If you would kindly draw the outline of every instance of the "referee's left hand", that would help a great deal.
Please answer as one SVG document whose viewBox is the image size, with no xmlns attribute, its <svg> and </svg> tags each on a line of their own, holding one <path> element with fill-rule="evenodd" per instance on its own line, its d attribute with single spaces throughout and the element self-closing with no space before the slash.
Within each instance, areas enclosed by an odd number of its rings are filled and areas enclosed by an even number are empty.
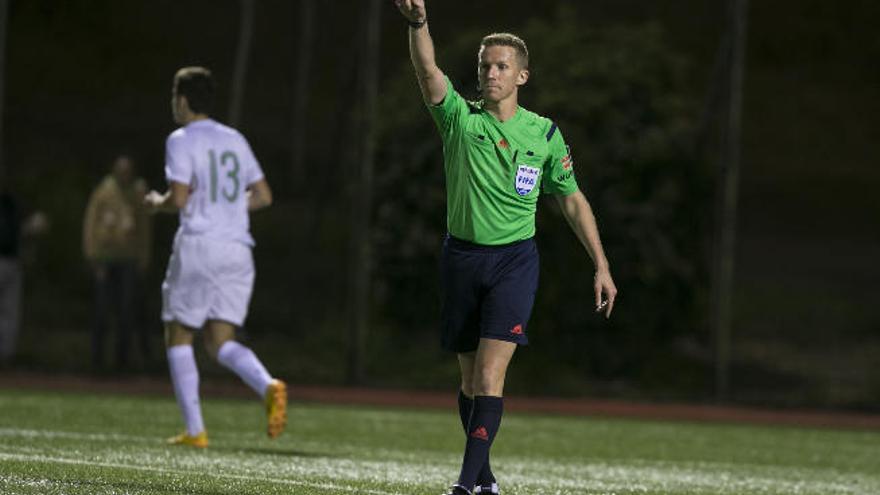
<svg viewBox="0 0 880 495">
<path fill-rule="evenodd" d="M 601 270 L 596 272 L 594 279 L 594 288 L 595 294 L 596 312 L 601 312 L 604 307 L 605 313 L 606 319 L 609 318 L 614 306 L 617 290 L 609 270 Z M 605 296 L 603 301 L 603 292 Z"/>
</svg>

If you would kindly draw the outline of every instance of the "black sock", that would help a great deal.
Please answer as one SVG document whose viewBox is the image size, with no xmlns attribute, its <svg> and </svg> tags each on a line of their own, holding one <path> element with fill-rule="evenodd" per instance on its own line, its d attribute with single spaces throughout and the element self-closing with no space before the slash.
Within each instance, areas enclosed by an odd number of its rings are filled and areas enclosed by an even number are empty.
<svg viewBox="0 0 880 495">
<path fill-rule="evenodd" d="M 491 445 L 499 428 L 503 411 L 503 397 L 487 396 L 475 396 L 473 402 L 473 408 L 468 428 L 468 434 L 462 466 L 458 484 L 468 488 L 474 486 L 481 470 L 488 460 Z"/>
<path fill-rule="evenodd" d="M 462 426 L 467 436 L 468 431 L 468 427 L 473 408 L 474 400 L 468 397 L 460 389 L 458 397 L 459 412 Z M 486 461 L 477 477 L 477 484 L 488 486 L 497 482 L 492 472 L 488 455 Z"/>
</svg>

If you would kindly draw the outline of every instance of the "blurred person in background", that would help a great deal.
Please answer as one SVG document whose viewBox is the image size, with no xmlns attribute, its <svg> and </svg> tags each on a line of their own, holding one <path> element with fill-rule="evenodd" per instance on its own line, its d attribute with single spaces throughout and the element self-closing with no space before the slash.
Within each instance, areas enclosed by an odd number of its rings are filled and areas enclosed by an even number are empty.
<svg viewBox="0 0 880 495">
<path fill-rule="evenodd" d="M 443 304 L 442 319 L 442 346 L 457 355 L 461 373 L 459 412 L 466 439 L 460 475 L 448 495 L 497 494 L 500 488 L 490 467 L 489 456 L 491 445 L 500 427 L 503 410 L 503 389 L 507 368 L 518 346 L 528 344 L 527 327 L 538 284 L 538 251 L 534 240 L 536 204 L 541 191 L 554 195 L 568 223 L 594 264 L 595 311 L 610 317 L 617 292 L 601 242 L 592 209 L 575 180 L 572 156 L 556 123 L 518 106 L 518 91 L 529 79 L 528 51 L 524 41 L 511 33 L 494 33 L 483 38 L 478 53 L 478 75 L 482 99 L 474 103 L 466 100 L 458 93 L 436 63 L 424 0 L 396 0 L 396 5 L 409 23 L 408 37 L 410 53 L 423 98 L 439 130 L 443 144 L 447 194 L 447 234 L 441 260 Z"/>
<path fill-rule="evenodd" d="M 83 245 L 84 255 L 95 281 L 95 310 L 91 341 L 92 363 L 95 370 L 102 370 L 105 365 L 105 344 L 107 329 L 111 324 L 116 325 L 115 368 L 121 370 L 129 367 L 129 349 L 132 332 L 137 334 L 142 359 L 146 364 L 150 358 L 149 338 L 138 317 L 141 299 L 137 293 L 140 279 L 148 268 L 151 242 L 151 220 L 142 200 L 147 191 L 146 181 L 136 176 L 135 165 L 131 157 L 123 154 L 116 157 L 112 164 L 110 173 L 102 179 L 91 194 L 86 209 L 83 228 Z"/>
<path fill-rule="evenodd" d="M 37 211 L 25 217 L 15 197 L 4 187 L 0 193 L 0 367 L 8 366 L 14 356 L 20 324 L 21 304 L 21 294 L 23 282 L 22 267 L 22 240 L 43 234 L 48 230 L 49 224 L 46 215 Z"/>
</svg>

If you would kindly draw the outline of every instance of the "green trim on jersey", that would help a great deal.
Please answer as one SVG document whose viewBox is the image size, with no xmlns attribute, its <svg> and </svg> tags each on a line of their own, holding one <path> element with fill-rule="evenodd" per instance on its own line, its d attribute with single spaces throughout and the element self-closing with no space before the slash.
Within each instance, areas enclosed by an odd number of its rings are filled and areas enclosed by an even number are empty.
<svg viewBox="0 0 880 495">
<path fill-rule="evenodd" d="M 561 133 L 551 121 L 521 107 L 509 121 L 501 122 L 482 108 L 481 102 L 466 101 L 454 88 L 447 76 L 447 93 L 441 104 L 428 106 L 440 132 L 443 144 L 447 194 L 447 226 L 451 236 L 482 245 L 500 245 L 530 238 L 535 235 L 535 216 L 539 191 L 560 195 L 568 195 L 578 190 L 570 154 Z"/>
</svg>

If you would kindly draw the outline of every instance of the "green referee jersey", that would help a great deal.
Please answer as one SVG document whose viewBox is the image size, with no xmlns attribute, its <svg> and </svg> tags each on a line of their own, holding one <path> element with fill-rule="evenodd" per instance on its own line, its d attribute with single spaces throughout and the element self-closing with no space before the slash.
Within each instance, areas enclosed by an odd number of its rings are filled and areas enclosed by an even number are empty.
<svg viewBox="0 0 880 495">
<path fill-rule="evenodd" d="M 519 107 L 514 117 L 503 123 L 482 108 L 481 102 L 468 102 L 455 90 L 447 77 L 447 93 L 442 103 L 428 106 L 442 137 L 447 191 L 447 226 L 451 236 L 482 245 L 501 245 L 533 237 L 535 233 L 535 215 L 539 191 L 563 196 L 578 190 L 570 154 L 560 131 L 550 120 Z"/>
</svg>

